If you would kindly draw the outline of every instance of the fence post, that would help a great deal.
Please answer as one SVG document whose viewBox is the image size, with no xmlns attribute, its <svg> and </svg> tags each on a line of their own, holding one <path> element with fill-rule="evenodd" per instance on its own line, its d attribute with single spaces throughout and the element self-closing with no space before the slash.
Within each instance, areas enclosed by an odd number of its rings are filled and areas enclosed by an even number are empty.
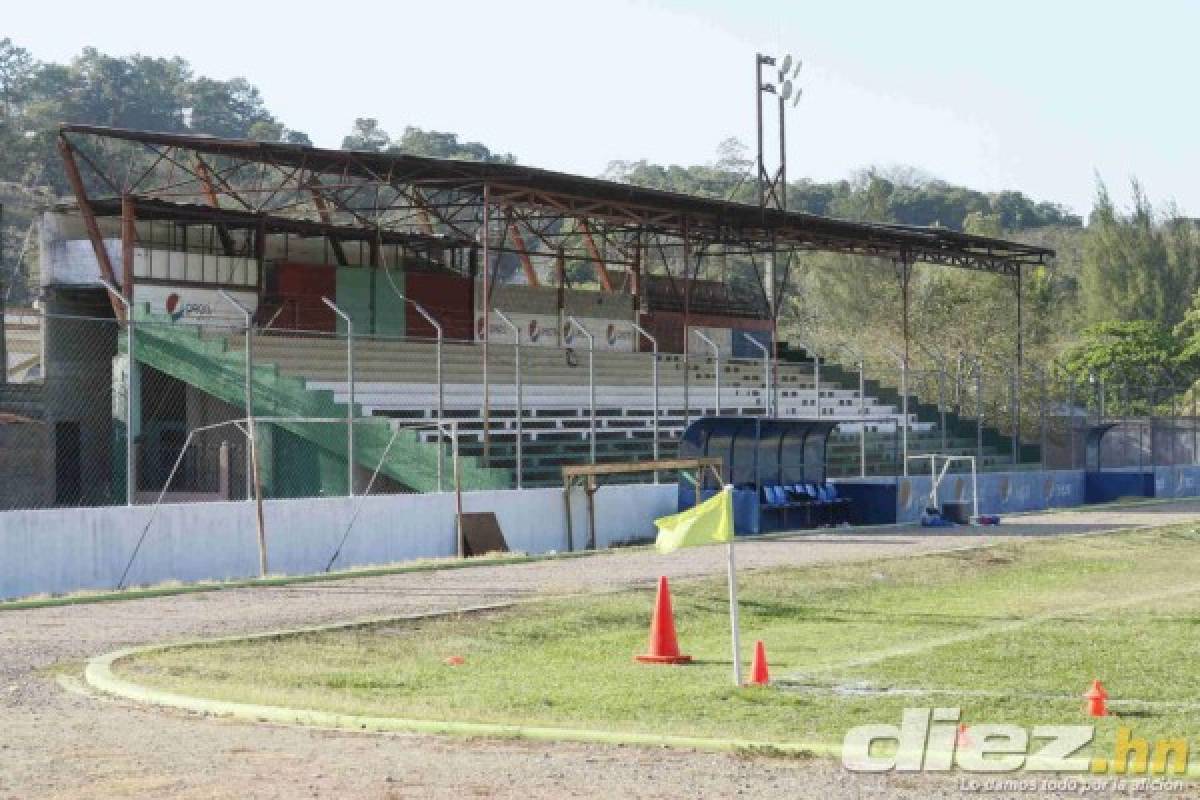
<svg viewBox="0 0 1200 800">
<path fill-rule="evenodd" d="M 591 464 L 596 464 L 596 413 L 594 367 L 594 337 L 573 315 L 568 315 L 566 320 L 587 339 L 589 346 L 588 350 L 589 356 L 588 374 L 589 386 L 590 429 L 590 460 Z"/>
<path fill-rule="evenodd" d="M 904 477 L 908 475 L 909 438 L 908 399 L 908 360 L 906 356 L 901 358 L 902 428 L 902 446 L 903 456 L 902 473 Z"/>
<path fill-rule="evenodd" d="M 653 417 L 652 424 L 653 448 L 652 452 L 654 461 L 659 461 L 659 390 L 658 347 L 657 339 L 646 331 L 643 327 L 635 322 L 633 325 L 634 329 L 649 341 L 652 347 L 651 358 L 652 367 L 651 371 L 652 385 L 652 407 Z M 659 473 L 656 469 L 653 473 L 653 482 L 657 484 L 659 480 Z"/>
<path fill-rule="evenodd" d="M 859 399 L 860 435 L 859 439 L 860 447 L 860 477 L 866 478 L 866 423 L 865 419 L 866 415 L 865 394 L 865 363 L 861 355 L 858 360 L 859 384 Z"/>
<path fill-rule="evenodd" d="M 123 305 L 125 310 L 127 361 L 125 410 L 126 416 L 126 506 L 135 505 L 136 489 L 136 474 L 134 432 L 134 401 L 135 341 L 133 307 L 129 300 L 114 286 L 105 279 L 99 278 L 101 282 L 114 298 Z M 0 364 L 0 383 L 7 374 L 6 364 Z M 4 330 L 0 326 L 0 340 L 4 337 Z"/>
<path fill-rule="evenodd" d="M 224 289 L 218 289 L 218 295 L 243 314 L 245 327 L 245 341 L 244 388 L 248 445 L 247 450 L 247 499 L 255 503 L 255 507 L 260 566 L 260 575 L 265 576 L 268 571 L 267 549 L 262 501 L 261 484 L 258 478 L 258 465 L 255 418 L 253 404 L 252 374 L 253 358 L 253 315 L 247 308 Z"/>
<path fill-rule="evenodd" d="M 1170 446 L 1171 466 L 1175 466 L 1177 462 L 1176 442 L 1178 425 L 1177 420 L 1177 400 L 1176 396 L 1177 388 L 1172 380 L 1169 390 L 1171 395 L 1171 411 Z"/>
<path fill-rule="evenodd" d="M 515 429 L 516 439 L 515 455 L 516 463 L 516 488 L 521 490 L 523 469 L 522 462 L 523 414 L 521 373 L 521 361 L 520 328 L 506 315 L 497 308 L 494 313 L 509 327 L 514 336 L 514 380 L 516 415 L 516 425 Z"/>
<path fill-rule="evenodd" d="M 983 400 L 982 360 L 977 358 L 975 364 L 975 380 L 976 452 L 978 461 L 977 470 L 983 468 L 983 417 L 984 413 Z"/>
<path fill-rule="evenodd" d="M 945 382 L 947 374 L 944 363 L 940 363 L 938 377 L 939 385 L 938 389 L 939 405 L 939 410 L 941 433 L 941 447 L 944 454 L 947 450 L 946 409 L 945 386 Z"/>
<path fill-rule="evenodd" d="M 419 303 L 408 298 L 392 284 L 392 288 L 402 302 L 407 302 L 434 328 L 436 336 L 435 349 L 437 392 L 437 409 L 439 423 L 444 419 L 443 349 L 444 331 L 442 325 Z M 443 430 L 439 425 L 438 442 L 437 485 L 439 492 L 443 490 L 444 460 Z"/>
<path fill-rule="evenodd" d="M 450 425 L 452 453 L 452 466 L 455 489 L 456 523 L 456 537 L 457 553 L 460 558 L 465 557 L 465 541 L 463 527 L 463 509 L 461 487 L 461 478 L 458 427 L 458 421 L 453 421 Z M 439 422 L 439 429 L 443 426 L 445 422 Z"/>
<path fill-rule="evenodd" d="M 770 353 L 768 348 L 747 332 L 742 331 L 741 335 L 761 352 L 763 356 L 764 386 L 764 408 L 767 418 L 773 417 L 771 391 L 771 386 Z"/>
<path fill-rule="evenodd" d="M 1039 432 L 1040 446 L 1039 444 L 1041 470 L 1046 472 L 1048 465 L 1047 453 L 1048 439 L 1047 398 L 1048 387 L 1045 368 L 1038 367 L 1039 381 Z"/>
<path fill-rule="evenodd" d="M 355 381 L 353 337 L 353 325 L 351 317 L 343 311 L 331 300 L 327 297 L 322 297 L 322 301 L 345 322 L 347 335 L 347 375 L 348 385 L 347 424 L 347 461 L 348 481 L 347 490 L 349 496 L 354 496 L 355 470 L 354 408 L 355 402 Z"/>
<path fill-rule="evenodd" d="M 714 370 L 715 380 L 714 388 L 715 396 L 714 416 L 720 416 L 721 412 L 721 365 L 719 348 L 715 343 L 700 330 L 694 329 L 691 331 L 705 343 L 708 345 L 713 355 L 715 371 Z"/>
<path fill-rule="evenodd" d="M 1075 438 L 1077 414 L 1074 406 L 1075 398 L 1075 383 L 1073 377 L 1067 376 L 1067 383 L 1066 387 L 1067 395 L 1066 411 L 1070 415 L 1066 417 L 1068 428 L 1068 445 L 1070 457 L 1069 465 L 1072 470 L 1076 469 L 1076 451 Z"/>
<path fill-rule="evenodd" d="M 1011 434 L 1011 464 L 1015 467 L 1019 462 L 1019 450 L 1020 446 L 1019 429 L 1020 424 L 1017 393 L 1018 391 L 1019 377 L 1015 368 L 1010 372 L 1011 378 L 1009 390 Z"/>
</svg>

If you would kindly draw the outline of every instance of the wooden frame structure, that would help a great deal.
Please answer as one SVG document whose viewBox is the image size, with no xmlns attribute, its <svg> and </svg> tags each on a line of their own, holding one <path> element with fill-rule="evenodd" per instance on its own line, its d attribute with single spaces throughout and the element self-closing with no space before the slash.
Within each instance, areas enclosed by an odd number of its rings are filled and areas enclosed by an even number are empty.
<svg viewBox="0 0 1200 800">
<path fill-rule="evenodd" d="M 698 487 L 706 470 L 710 470 L 719 485 L 723 483 L 721 471 L 723 464 L 721 458 L 685 458 L 619 463 L 578 465 L 563 466 L 564 494 L 564 504 L 566 516 L 567 548 L 569 552 L 574 552 L 571 494 L 577 480 L 584 491 L 587 499 L 588 517 L 588 533 L 584 549 L 595 550 L 595 494 L 598 488 L 597 477 L 609 475 L 622 475 L 649 472 L 694 470 L 696 474 L 696 483 Z"/>
</svg>

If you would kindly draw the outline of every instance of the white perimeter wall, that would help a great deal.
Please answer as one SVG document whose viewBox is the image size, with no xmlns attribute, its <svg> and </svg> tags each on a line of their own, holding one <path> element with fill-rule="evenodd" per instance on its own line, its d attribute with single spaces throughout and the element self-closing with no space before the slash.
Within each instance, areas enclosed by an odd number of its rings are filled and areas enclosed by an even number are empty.
<svg viewBox="0 0 1200 800">
<path fill-rule="evenodd" d="M 453 493 L 369 497 L 272 500 L 264 501 L 270 572 L 277 575 L 322 572 L 360 502 L 362 508 L 334 568 L 344 568 L 432 557 L 452 556 L 456 551 Z M 152 512 L 149 506 L 0 512 L 0 599 L 115 587 Z M 161 505 L 126 580 L 127 585 L 152 584 L 175 580 L 185 582 L 253 577 L 259 572 L 253 504 L 241 502 Z M 532 553 L 566 550 L 566 525 L 562 489 L 474 491 L 463 494 L 464 512 L 494 511 L 511 550 Z M 596 497 L 597 547 L 654 535 L 653 519 L 676 511 L 677 486 L 672 483 L 600 487 Z M 586 502 L 582 490 L 572 495 L 575 549 L 583 547 L 587 529 Z"/>
</svg>

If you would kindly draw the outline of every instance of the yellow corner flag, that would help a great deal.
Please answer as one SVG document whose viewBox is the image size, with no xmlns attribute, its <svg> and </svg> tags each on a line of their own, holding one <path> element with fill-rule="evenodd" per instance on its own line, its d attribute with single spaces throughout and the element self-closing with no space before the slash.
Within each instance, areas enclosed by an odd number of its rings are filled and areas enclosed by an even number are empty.
<svg viewBox="0 0 1200 800">
<path fill-rule="evenodd" d="M 714 496 L 693 508 L 676 514 L 656 519 L 655 524 L 659 530 L 656 542 L 657 551 L 664 554 L 672 552 L 680 548 L 718 542 L 731 542 L 734 535 L 732 489 L 727 487 Z"/>
</svg>

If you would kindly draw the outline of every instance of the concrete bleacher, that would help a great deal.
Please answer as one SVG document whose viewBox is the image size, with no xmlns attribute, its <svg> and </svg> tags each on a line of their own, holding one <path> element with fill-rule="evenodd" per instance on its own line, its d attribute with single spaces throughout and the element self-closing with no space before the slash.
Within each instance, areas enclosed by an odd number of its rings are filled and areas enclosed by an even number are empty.
<svg viewBox="0 0 1200 800">
<path fill-rule="evenodd" d="M 856 376 L 849 387 L 848 374 L 823 366 L 820 389 L 820 417 L 842 423 L 830 439 L 827 456 L 830 476 L 860 474 L 860 431 L 866 426 L 867 475 L 894 474 L 902 469 L 898 430 L 908 423 L 910 454 L 935 451 L 972 455 L 978 453 L 973 420 L 968 436 L 960 425 L 943 440 L 936 413 L 911 398 L 908 419 L 901 418 L 898 393 L 883 391 L 860 400 Z M 529 346 L 521 350 L 524 485 L 560 485 L 563 464 L 586 462 L 590 455 L 590 423 L 587 350 Z M 432 421 L 437 415 L 436 348 L 434 342 L 364 337 L 355 341 L 355 402 L 365 414 Z M 601 463 L 649 459 L 654 452 L 652 358 L 649 353 L 595 352 L 596 456 Z M 255 363 L 267 363 L 314 391 L 330 392 L 335 402 L 345 404 L 349 400 L 345 339 L 288 332 L 255 336 Z M 715 363 L 711 357 L 692 354 L 686 361 L 678 354 L 658 355 L 659 455 L 670 458 L 689 420 L 718 412 L 715 396 Z M 460 421 L 462 454 L 484 459 L 482 346 L 474 343 L 446 342 L 442 354 L 443 399 L 446 417 Z M 486 465 L 515 471 L 516 399 L 513 344 L 493 341 L 488 349 L 488 402 L 490 409 Z M 722 359 L 720 414 L 759 416 L 767 411 L 760 360 Z M 808 418 L 817 416 L 817 395 L 811 362 L 793 358 L 779 362 L 778 416 Z M 981 469 L 1009 464 L 1009 456 L 989 440 Z M 243 347 L 240 335 L 226 336 L 229 350 Z"/>
</svg>

